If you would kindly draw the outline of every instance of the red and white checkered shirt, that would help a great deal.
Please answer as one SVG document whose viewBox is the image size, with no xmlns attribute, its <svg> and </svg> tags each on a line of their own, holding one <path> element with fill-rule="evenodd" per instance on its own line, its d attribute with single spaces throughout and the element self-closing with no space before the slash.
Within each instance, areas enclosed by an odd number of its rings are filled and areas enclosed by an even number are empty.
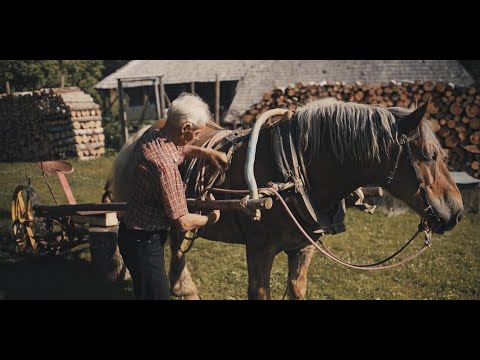
<svg viewBox="0 0 480 360">
<path fill-rule="evenodd" d="M 127 209 L 124 218 L 125 224 L 130 228 L 147 231 L 155 231 L 163 229 L 169 229 L 173 220 L 180 218 L 188 213 L 185 191 L 185 185 L 182 180 L 178 167 L 183 162 L 185 154 L 183 145 L 178 147 L 168 140 L 164 131 L 156 129 L 149 129 L 138 141 L 133 151 L 132 164 L 129 174 L 129 189 Z"/>
</svg>

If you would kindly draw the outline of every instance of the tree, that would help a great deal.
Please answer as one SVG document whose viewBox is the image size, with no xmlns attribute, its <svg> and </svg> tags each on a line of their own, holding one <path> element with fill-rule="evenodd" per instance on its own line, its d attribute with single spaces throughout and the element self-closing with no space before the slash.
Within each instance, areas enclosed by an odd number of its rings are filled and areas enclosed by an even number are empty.
<svg viewBox="0 0 480 360">
<path fill-rule="evenodd" d="M 132 60 L 103 60 L 104 62 L 104 68 L 102 73 L 102 77 L 105 77 L 109 75 L 117 70 Z"/>
<path fill-rule="evenodd" d="M 129 60 L 0 60 L 0 94 L 6 92 L 6 81 L 9 81 L 11 91 L 14 92 L 38 90 L 42 88 L 59 87 L 61 83 L 61 75 L 64 75 L 64 86 L 69 87 L 78 87 L 83 91 L 93 96 L 95 101 L 101 104 L 99 95 L 93 86 L 103 78 L 129 62 Z M 107 146 L 118 148 L 121 146 L 121 138 L 118 119 L 110 111 L 106 111 L 103 116 Z"/>
<path fill-rule="evenodd" d="M 102 79 L 102 71 L 104 67 L 103 60 L 59 60 L 61 74 L 64 74 L 65 80 L 65 86 L 75 86 L 86 92 L 93 96 L 96 101 L 98 101 L 99 97 L 95 89 L 93 88 L 96 83 Z"/>
<path fill-rule="evenodd" d="M 102 71 L 104 68 L 103 60 L 0 60 L 0 92 L 5 92 L 5 85 L 6 81 L 10 82 L 12 92 L 37 90 L 42 88 L 59 87 L 61 79 L 61 74 L 64 74 L 65 86 L 75 86 L 92 95 L 97 96 L 93 87 L 102 77 Z"/>
<path fill-rule="evenodd" d="M 25 91 L 30 91 L 34 89 L 39 89 L 45 87 L 51 87 L 58 86 L 59 84 L 60 77 L 58 60 L 0 60 L 0 93 L 4 93 L 6 90 L 6 81 L 9 81 L 12 92 Z"/>
</svg>

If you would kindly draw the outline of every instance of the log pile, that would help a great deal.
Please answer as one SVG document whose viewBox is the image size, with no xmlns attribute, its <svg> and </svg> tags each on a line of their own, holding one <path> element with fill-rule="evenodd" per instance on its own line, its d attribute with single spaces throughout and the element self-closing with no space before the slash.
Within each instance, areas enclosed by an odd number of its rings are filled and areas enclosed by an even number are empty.
<svg viewBox="0 0 480 360">
<path fill-rule="evenodd" d="M 452 171 L 465 171 L 476 178 L 480 178 L 480 90 L 475 87 L 462 87 L 456 86 L 451 83 L 416 80 L 412 82 L 397 82 L 393 81 L 387 84 L 364 84 L 360 83 L 348 84 L 343 82 L 301 83 L 292 84 L 284 88 L 275 88 L 266 92 L 260 102 L 252 106 L 241 117 L 243 124 L 250 127 L 258 115 L 270 109 L 277 108 L 287 108 L 294 111 L 299 106 L 310 100 L 328 97 L 332 97 L 345 101 L 351 101 L 384 107 L 412 107 L 417 102 L 419 107 L 431 97 L 430 103 L 426 117 L 430 122 L 447 154 L 448 162 L 448 168 Z"/>
<path fill-rule="evenodd" d="M 104 141 L 105 137 L 103 132 L 100 106 L 94 102 L 93 98 L 76 87 L 70 88 L 60 88 L 44 89 L 36 91 L 17 93 L 9 95 L 0 95 L 0 123 L 2 127 L 0 134 L 0 147 L 2 151 L 0 155 L 0 161 L 39 161 L 77 157 L 82 160 L 88 160 L 100 157 L 105 153 Z"/>
</svg>

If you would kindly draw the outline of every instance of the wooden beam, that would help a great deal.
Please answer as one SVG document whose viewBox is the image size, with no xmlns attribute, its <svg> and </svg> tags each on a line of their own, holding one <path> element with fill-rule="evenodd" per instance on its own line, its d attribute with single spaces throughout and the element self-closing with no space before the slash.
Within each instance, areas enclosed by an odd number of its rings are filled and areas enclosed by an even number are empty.
<svg viewBox="0 0 480 360">
<path fill-rule="evenodd" d="M 382 197 L 383 195 L 383 188 L 381 187 L 363 187 L 361 189 L 365 196 L 378 197 Z"/>
<path fill-rule="evenodd" d="M 166 94 L 166 90 L 164 93 L 166 102 L 166 106 L 169 107 L 170 107 L 171 102 L 169 98 L 167 92 Z"/>
<path fill-rule="evenodd" d="M 211 210 L 230 211 L 241 210 L 247 208 L 252 210 L 261 209 L 269 209 L 273 206 L 273 202 L 272 198 L 268 197 L 267 198 L 253 199 L 245 201 L 236 199 L 232 200 L 210 200 L 204 201 L 196 199 L 187 199 L 187 204 L 190 210 L 213 211 Z"/>
<path fill-rule="evenodd" d="M 107 213 L 108 212 L 124 211 L 126 208 L 126 203 L 83 203 L 85 204 L 67 205 L 38 205 L 34 207 L 35 216 L 44 217 L 59 217 L 76 215 L 83 212 L 87 211 L 91 212 L 95 211 L 99 214 L 103 212 Z"/>
<path fill-rule="evenodd" d="M 149 104 L 149 98 L 148 93 L 143 93 L 144 99 L 144 101 L 141 116 L 139 121 L 142 123 L 145 119 L 145 114 L 147 110 L 147 108 Z"/>
<path fill-rule="evenodd" d="M 36 205 L 34 208 L 35 216 L 40 217 L 60 217 L 78 215 L 85 215 L 87 211 L 88 214 L 95 215 L 111 212 L 125 211 L 127 202 L 119 203 L 91 203 L 71 205 Z M 216 210 L 227 211 L 240 210 L 246 207 L 250 209 L 270 209 L 273 204 L 273 200 L 269 197 L 265 198 L 253 199 L 247 201 L 239 199 L 227 200 L 211 200 L 203 201 L 196 199 L 187 199 L 187 205 L 192 210 L 202 210 L 207 211 Z"/>
<path fill-rule="evenodd" d="M 124 106 L 124 96 L 122 84 L 122 79 L 117 79 L 118 83 L 117 90 L 118 88 L 119 109 L 119 113 L 122 129 L 124 144 L 128 139 L 129 135 L 128 132 L 127 119 L 126 112 Z"/>
<path fill-rule="evenodd" d="M 6 94 L 9 95 L 11 94 L 10 85 L 9 81 L 6 81 Z"/>
<path fill-rule="evenodd" d="M 195 82 L 191 82 L 191 93 L 194 94 L 195 94 Z"/>
<path fill-rule="evenodd" d="M 140 76 L 141 77 L 126 77 L 122 78 L 122 81 L 127 82 L 135 82 L 150 81 L 155 82 L 155 81 L 157 77 L 148 76 L 144 77 Z"/>
<path fill-rule="evenodd" d="M 76 201 L 73 195 L 72 191 L 66 178 L 64 173 L 60 171 L 57 171 L 56 173 L 59 179 L 63 189 L 68 201 L 70 205 L 76 204 Z"/>
<path fill-rule="evenodd" d="M 216 89 L 215 94 L 216 94 L 215 113 L 215 120 L 217 124 L 220 124 L 220 83 L 219 78 L 217 73 L 216 76 Z"/>
<path fill-rule="evenodd" d="M 108 212 L 110 213 L 105 213 L 98 215 L 75 215 L 71 217 L 72 221 L 76 223 L 87 223 L 91 225 L 105 227 L 113 226 L 118 225 L 118 220 L 116 212 Z"/>
<path fill-rule="evenodd" d="M 161 107 L 159 91 L 160 82 L 158 77 L 157 79 L 156 77 L 154 85 L 155 94 L 156 106 L 157 116 L 159 120 L 163 117 L 163 111 Z"/>
<path fill-rule="evenodd" d="M 163 77 L 160 77 L 159 80 L 160 86 L 159 84 L 160 90 L 160 102 L 162 118 L 165 118 L 166 116 L 165 97 L 165 90 L 163 81 Z"/>
</svg>

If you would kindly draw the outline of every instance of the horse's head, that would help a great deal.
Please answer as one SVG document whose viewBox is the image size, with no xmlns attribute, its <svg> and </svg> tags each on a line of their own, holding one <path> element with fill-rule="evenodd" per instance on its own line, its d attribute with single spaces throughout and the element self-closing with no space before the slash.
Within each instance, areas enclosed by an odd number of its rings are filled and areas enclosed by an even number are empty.
<svg viewBox="0 0 480 360">
<path fill-rule="evenodd" d="M 317 208 L 327 210 L 333 205 L 338 204 L 339 199 L 360 186 L 376 184 L 386 187 L 392 194 L 405 202 L 427 220 L 429 227 L 438 233 L 453 229 L 460 219 L 463 208 L 461 195 L 444 162 L 444 153 L 428 121 L 423 119 L 428 103 L 414 111 L 403 108 L 394 107 L 387 109 L 374 106 L 349 102 L 345 103 L 331 98 L 327 98 L 311 102 L 297 109 L 296 117 L 299 127 L 299 136 L 300 148 L 311 161 L 308 175 L 311 181 L 313 189 L 324 189 L 311 194 Z"/>
<path fill-rule="evenodd" d="M 390 192 L 395 196 L 401 199 L 427 220 L 430 228 L 439 233 L 453 229 L 460 220 L 463 209 L 463 205 L 461 195 L 445 164 L 445 155 L 429 123 L 423 119 L 429 102 L 414 111 L 403 108 L 394 107 L 387 110 L 394 115 L 397 132 L 397 145 L 390 151 L 389 160 L 390 171 L 386 183 Z"/>
</svg>

